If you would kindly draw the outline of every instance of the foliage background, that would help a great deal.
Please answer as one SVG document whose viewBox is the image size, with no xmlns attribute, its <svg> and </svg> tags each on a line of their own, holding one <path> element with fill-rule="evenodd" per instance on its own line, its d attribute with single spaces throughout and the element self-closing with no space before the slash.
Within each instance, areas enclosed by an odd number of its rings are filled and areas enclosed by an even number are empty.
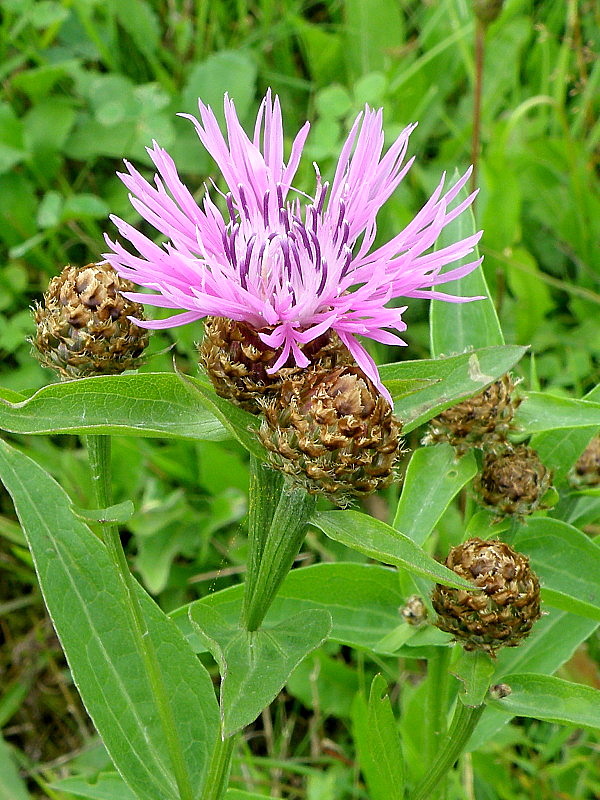
<svg viewBox="0 0 600 800">
<path fill-rule="evenodd" d="M 294 0 L 35 0 L 3 0 L 0 27 L 0 321 L 1 385 L 20 391 L 38 388 L 51 380 L 32 357 L 26 338 L 33 330 L 29 307 L 64 264 L 99 260 L 109 212 L 139 222 L 115 173 L 124 157 L 148 170 L 145 148 L 155 138 L 170 151 L 198 199 L 213 169 L 192 128 L 177 112 L 196 113 L 198 95 L 219 110 L 225 90 L 234 97 L 240 117 L 250 122 L 268 85 L 279 94 L 289 135 L 308 117 L 313 124 L 299 180 L 309 187 L 314 159 L 328 176 L 350 122 L 365 103 L 382 107 L 389 142 L 408 122 L 419 121 L 409 149 L 418 161 L 381 216 L 382 239 L 407 222 L 445 171 L 463 170 L 470 163 L 475 72 L 473 11 L 468 0 L 327 0 L 317 3 Z M 487 273 L 508 343 L 531 344 L 536 357 L 523 361 L 527 386 L 580 397 L 597 383 L 600 354 L 600 200 L 598 189 L 600 61 L 597 57 L 600 14 L 592 0 L 507 0 L 500 16 L 487 30 L 477 212 Z M 136 573 L 165 609 L 237 581 L 245 560 L 243 531 L 247 484 L 246 455 L 234 443 L 115 440 L 115 501 L 133 497 L 138 511 L 128 524 L 129 550 Z M 96 770 L 105 762 L 71 684 L 41 604 L 33 569 L 5 495 L 0 505 L 0 606 L 5 643 L 0 660 L 0 720 L 37 797 L 68 798 L 47 786 L 58 777 Z M 361 796 L 350 743 L 352 696 L 366 682 L 375 665 L 331 646 L 305 665 L 247 739 L 247 758 L 236 767 L 239 784 L 288 797 L 335 798 Z M 533 722 L 512 727 L 474 758 L 477 797 L 592 797 L 600 785 L 600 772 L 587 757 L 599 746 L 593 735 Z M 85 507 L 91 491 L 79 442 L 73 437 L 18 440 Z M 194 343 L 202 333 L 191 327 L 154 335 L 146 371 L 171 370 L 173 355 L 181 368 L 195 371 Z M 415 301 L 407 312 L 409 351 L 377 350 L 379 361 L 428 356 L 427 308 Z M 598 644 L 593 642 L 568 665 L 566 674 L 598 687 Z M 302 562 L 360 559 L 354 552 L 311 535 Z M 458 509 L 450 507 L 438 529 L 441 550 L 459 534 Z M 369 510 L 385 519 L 395 496 L 373 500 Z M 419 665 L 405 664 L 407 682 L 418 683 Z"/>
</svg>

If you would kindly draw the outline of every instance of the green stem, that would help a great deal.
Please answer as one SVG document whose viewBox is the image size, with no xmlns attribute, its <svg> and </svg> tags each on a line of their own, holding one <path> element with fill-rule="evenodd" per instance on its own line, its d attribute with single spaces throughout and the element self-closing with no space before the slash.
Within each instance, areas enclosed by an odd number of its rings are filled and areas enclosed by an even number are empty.
<svg viewBox="0 0 600 800">
<path fill-rule="evenodd" d="M 485 704 L 473 707 L 464 705 L 459 698 L 448 734 L 438 754 L 426 776 L 416 788 L 411 800 L 428 800 L 436 787 L 459 758 L 484 710 Z"/>
<path fill-rule="evenodd" d="M 222 800 L 227 789 L 233 751 L 237 738 L 236 734 L 223 740 L 219 734 L 212 756 L 204 786 L 200 800 Z"/>
<path fill-rule="evenodd" d="M 475 81 L 473 101 L 473 120 L 471 150 L 471 162 L 473 166 L 473 171 L 471 176 L 470 185 L 471 191 L 474 191 L 477 187 L 480 152 L 481 118 L 481 111 L 484 57 L 485 47 L 485 27 L 481 21 L 477 19 L 475 31 Z"/>
<path fill-rule="evenodd" d="M 428 735 L 426 741 L 425 763 L 431 763 L 438 752 L 447 728 L 449 668 L 450 661 L 452 654 L 452 647 L 437 647 L 435 654 L 427 661 L 427 676 L 426 711 Z"/>
<path fill-rule="evenodd" d="M 242 610 L 242 626 L 250 632 L 259 628 L 282 582 L 288 573 L 304 539 L 307 524 L 316 504 L 316 499 L 301 488 L 294 488 L 277 473 L 254 460 L 251 467 L 248 568 Z"/>
<path fill-rule="evenodd" d="M 115 567 L 124 582 L 128 596 L 132 625 L 137 647 L 143 662 L 145 671 L 155 700 L 181 800 L 195 800 L 183 755 L 182 747 L 178 736 L 174 717 L 153 643 L 150 639 L 137 594 L 136 582 L 130 571 L 120 538 L 117 526 L 111 523 L 102 523 L 102 530 L 104 543 Z M 91 435 L 86 437 L 86 442 L 96 501 L 100 509 L 112 505 L 111 479 L 111 437 L 106 435 Z"/>
</svg>

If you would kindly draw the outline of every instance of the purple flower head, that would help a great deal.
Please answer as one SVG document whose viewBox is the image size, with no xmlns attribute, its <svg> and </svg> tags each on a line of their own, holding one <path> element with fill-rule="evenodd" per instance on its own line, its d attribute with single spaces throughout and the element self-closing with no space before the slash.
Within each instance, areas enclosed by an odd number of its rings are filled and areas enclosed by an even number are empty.
<svg viewBox="0 0 600 800">
<path fill-rule="evenodd" d="M 106 239 L 113 251 L 105 256 L 120 275 L 156 293 L 127 293 L 128 299 L 183 312 L 162 320 L 137 322 L 145 328 L 175 327 L 212 315 L 247 323 L 257 331 L 263 343 L 281 352 L 270 373 L 291 362 L 303 368 L 310 363 L 299 347 L 331 329 L 337 333 L 364 372 L 391 402 L 373 361 L 356 336 L 363 336 L 386 344 L 405 345 L 393 331 L 404 331 L 402 314 L 406 307 L 385 307 L 395 297 L 419 297 L 461 302 L 472 299 L 444 294 L 432 288 L 464 276 L 481 262 L 474 261 L 440 274 L 442 268 L 472 252 L 480 237 L 480 232 L 434 252 L 430 251 L 443 228 L 471 205 L 475 192 L 449 212 L 448 208 L 468 180 L 470 170 L 443 195 L 444 178 L 414 219 L 388 242 L 373 250 L 377 213 L 406 174 L 413 160 L 403 163 L 413 125 L 409 125 L 383 155 L 382 110 L 365 109 L 357 116 L 341 152 L 332 182 L 323 182 L 316 166 L 316 186 L 312 197 L 296 190 L 292 184 L 310 126 L 307 121 L 295 137 L 287 164 L 284 159 L 284 137 L 279 100 L 268 91 L 259 109 L 252 139 L 242 129 L 232 100 L 225 96 L 226 141 L 211 109 L 199 101 L 200 121 L 190 116 L 201 142 L 220 168 L 228 187 L 224 216 L 207 192 L 200 207 L 179 177 L 172 159 L 156 142 L 147 150 L 158 171 L 151 185 L 126 161 L 127 173 L 120 174 L 136 210 L 168 240 L 160 247 L 123 220 L 111 216 L 122 237 L 130 242 L 139 255 L 130 253 L 119 243 Z"/>
</svg>

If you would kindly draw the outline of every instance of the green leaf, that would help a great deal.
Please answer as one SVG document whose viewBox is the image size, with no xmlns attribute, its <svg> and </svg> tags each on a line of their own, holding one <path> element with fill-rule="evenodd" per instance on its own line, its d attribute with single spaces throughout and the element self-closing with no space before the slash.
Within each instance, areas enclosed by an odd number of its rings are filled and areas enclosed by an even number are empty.
<svg viewBox="0 0 600 800">
<path fill-rule="evenodd" d="M 33 434 L 68 433 L 128 434 L 137 436 L 219 440 L 228 438 L 227 432 L 198 396 L 198 392 L 188 384 L 183 384 L 177 375 L 169 373 L 144 374 L 92 377 L 46 386 L 27 399 L 18 402 L 0 401 L 0 428 L 15 433 Z"/>
<path fill-rule="evenodd" d="M 551 430 L 585 428 L 600 429 L 600 403 L 563 397 L 554 396 L 548 393 L 534 392 L 528 392 L 515 415 L 514 422 L 517 427 L 525 433 L 530 434 Z"/>
<path fill-rule="evenodd" d="M 442 354 L 461 353 L 468 348 L 478 348 L 503 344 L 504 340 L 495 308 L 489 296 L 489 291 L 481 265 L 463 278 L 444 284 L 443 289 L 446 293 L 462 297 L 473 296 L 481 296 L 485 299 L 464 303 L 453 303 L 436 300 L 431 300 L 430 321 L 431 352 L 435 357 Z M 442 230 L 435 249 L 440 250 L 470 236 L 476 232 L 475 220 L 470 207 Z M 475 260 L 480 256 L 476 247 L 475 251 L 461 260 L 453 263 L 448 269 L 453 269 Z M 467 197 L 467 192 L 464 188 L 456 199 L 457 204 Z M 458 179 L 458 173 L 455 173 L 454 180 Z"/>
<path fill-rule="evenodd" d="M 399 621 L 398 609 L 404 599 L 398 588 L 398 577 L 396 571 L 382 566 L 351 563 L 322 563 L 299 569 L 292 570 L 284 580 L 266 616 L 266 624 L 275 625 L 300 612 L 319 608 L 330 612 L 333 624 L 330 638 L 337 642 L 362 649 L 372 649 Z M 210 594 L 190 606 L 202 605 L 216 609 L 230 626 L 237 624 L 240 617 L 244 585 L 239 585 Z M 194 633 L 188 618 L 188 605 L 171 612 L 171 616 L 195 649 L 201 651 L 207 649 Z"/>
<path fill-rule="evenodd" d="M 256 794 L 257 793 L 250 793 L 242 790 L 229 788 L 226 793 L 225 800 L 270 800 L 269 796 Z"/>
<path fill-rule="evenodd" d="M 475 707 L 481 705 L 485 700 L 490 684 L 491 678 L 495 670 L 495 663 L 489 655 L 482 651 L 470 651 L 462 650 L 457 662 L 451 669 L 451 673 L 463 684 L 459 696 L 460 701 L 466 706 Z"/>
<path fill-rule="evenodd" d="M 553 606 L 600 622 L 600 546 L 576 528 L 562 521 L 550 518 L 532 518 L 518 533 L 514 541 L 514 547 L 530 557 L 532 567 L 540 579 L 543 600 Z"/>
<path fill-rule="evenodd" d="M 349 510 L 342 511 L 319 512 L 312 517 L 311 523 L 332 539 L 377 560 L 405 568 L 409 571 L 446 585 L 469 589 L 473 588 L 472 584 L 460 578 L 453 572 L 430 557 L 408 537 L 381 521 L 360 512 Z"/>
<path fill-rule="evenodd" d="M 401 531 L 419 545 L 423 544 L 454 497 L 477 473 L 477 466 L 474 455 L 471 451 L 461 458 L 457 459 L 453 448 L 447 443 L 415 450 L 409 463 L 403 485 L 402 494 L 398 503 L 393 527 Z"/>
<path fill-rule="evenodd" d="M 93 782 L 77 776 L 72 776 L 50 784 L 50 789 L 91 800 L 138 800 L 134 793 L 117 773 L 105 773 L 99 775 Z"/>
<path fill-rule="evenodd" d="M 530 442 L 531 447 L 535 449 L 545 466 L 552 470 L 555 484 L 565 479 L 570 469 L 574 465 L 596 431 L 592 428 L 576 428 L 555 430 L 539 433 L 533 436 Z M 600 386 L 595 386 L 583 399 L 587 401 L 597 402 L 600 398 Z"/>
<path fill-rule="evenodd" d="M 30 800 L 30 796 L 24 782 L 19 776 L 18 771 L 10 753 L 9 748 L 0 734 L 0 800 Z"/>
<path fill-rule="evenodd" d="M 387 691 L 387 684 L 382 675 L 377 675 L 372 682 L 368 703 L 360 692 L 356 697 L 353 706 L 353 733 L 356 746 L 359 764 L 368 785 L 369 795 L 372 800 L 401 800 L 404 796 L 404 778 L 403 759 L 398 730 Z"/>
<path fill-rule="evenodd" d="M 137 646 L 125 586 L 117 573 L 102 542 L 73 515 L 69 498 L 59 485 L 34 462 L 4 442 L 0 442 L 0 474 L 13 500 L 32 553 L 44 599 L 66 654 L 75 682 L 90 715 L 120 773 L 141 800 L 176 799 L 178 794 L 154 696 L 148 683 Z M 140 588 L 140 600 L 150 636 L 155 644 L 157 658 L 170 694 L 171 705 L 192 787 L 199 792 L 218 727 L 218 710 L 211 679 L 173 623 Z"/>
<path fill-rule="evenodd" d="M 394 400 L 395 413 L 402 422 L 404 431 L 409 432 L 445 409 L 479 392 L 513 367 L 528 349 L 521 346 L 500 346 L 481 349 L 446 358 L 404 362 L 380 366 L 379 371 L 382 379 L 390 391 Z M 406 387 L 406 381 L 427 381 L 423 387 Z"/>
<path fill-rule="evenodd" d="M 182 93 L 182 109 L 196 116 L 198 112 L 198 98 L 211 107 L 220 123 L 224 121 L 223 106 L 223 98 L 226 91 L 235 103 L 238 117 L 243 120 L 248 115 L 254 99 L 257 74 L 256 63 L 248 52 L 229 50 L 220 50 L 194 65 Z"/>
<path fill-rule="evenodd" d="M 221 708 L 222 736 L 226 738 L 253 722 L 265 707 L 271 703 L 284 686 L 293 671 L 307 655 L 323 643 L 331 630 L 331 616 L 327 611 L 316 609 L 303 612 L 276 625 L 263 625 L 260 629 L 251 632 L 230 624 L 217 610 L 206 605 L 194 604 L 189 609 L 190 620 L 197 634 L 203 639 L 219 666 L 222 678 L 221 685 Z"/>
<path fill-rule="evenodd" d="M 361 75 L 375 69 L 383 69 L 389 60 L 389 54 L 402 43 L 404 36 L 404 16 L 399 6 L 386 0 L 346 0 L 344 6 L 347 36 L 347 57 L 354 74 Z"/>
<path fill-rule="evenodd" d="M 536 622 L 529 637 L 516 648 L 504 648 L 497 654 L 497 668 L 493 679 L 494 683 L 504 681 L 507 675 L 519 672 L 533 672 L 543 674 L 551 674 L 570 659 L 578 647 L 591 636 L 598 626 L 597 622 L 550 607 L 544 616 Z M 491 709 L 488 705 L 469 744 L 469 750 L 476 749 L 489 740 L 511 719 L 511 714 L 504 713 L 497 707 Z"/>
<path fill-rule="evenodd" d="M 574 683 L 551 676 L 525 673 L 506 676 L 504 682 L 511 686 L 511 694 L 501 699 L 489 699 L 489 705 L 515 716 L 531 717 L 561 724 L 568 724 L 594 730 L 600 729 L 600 690 Z"/>
<path fill-rule="evenodd" d="M 260 425 L 260 418 L 250 413 L 217 395 L 212 387 L 207 381 L 182 375 L 182 382 L 196 390 L 198 398 L 208 412 L 215 416 L 239 443 L 261 462 L 267 462 L 269 458 L 268 452 L 258 439 L 257 431 Z"/>
</svg>

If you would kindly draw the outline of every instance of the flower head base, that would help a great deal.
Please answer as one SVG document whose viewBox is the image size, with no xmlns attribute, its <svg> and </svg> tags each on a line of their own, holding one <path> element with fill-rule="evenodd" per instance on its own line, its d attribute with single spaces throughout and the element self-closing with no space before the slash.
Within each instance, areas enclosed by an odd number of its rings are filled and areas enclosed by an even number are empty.
<svg viewBox="0 0 600 800">
<path fill-rule="evenodd" d="M 495 650 L 503 646 L 518 646 L 530 632 L 535 621 L 540 618 L 540 587 L 537 577 L 530 567 L 528 558 L 501 541 L 473 538 L 451 549 L 445 564 L 458 575 L 473 584 L 479 590 L 473 592 L 437 584 L 432 596 L 432 603 L 438 615 L 437 627 L 455 636 L 467 650 L 481 649 L 493 655 Z"/>
<path fill-rule="evenodd" d="M 205 322 L 203 339 L 199 348 L 200 362 L 210 378 L 218 395 L 226 398 L 254 414 L 261 413 L 266 399 L 275 397 L 282 389 L 284 382 L 299 376 L 306 369 L 298 367 L 292 357 L 273 375 L 269 374 L 269 369 L 279 357 L 277 351 L 265 344 L 259 337 L 259 333 L 244 323 L 217 317 L 208 317 Z M 323 370 L 331 370 L 340 365 L 355 363 L 350 354 L 334 331 L 329 330 L 301 347 L 302 352 L 309 360 L 311 365 Z"/>
<path fill-rule="evenodd" d="M 113 218 L 122 237 L 130 242 L 140 255 L 130 253 L 120 244 L 107 240 L 113 251 L 105 257 L 123 277 L 152 290 L 154 294 L 129 294 L 130 299 L 183 312 L 164 320 L 140 322 L 146 328 L 162 328 L 185 324 L 212 315 L 247 324 L 278 357 L 267 370 L 273 375 L 292 358 L 298 367 L 305 368 L 310 362 L 302 347 L 332 329 L 377 388 L 390 400 L 373 362 L 356 337 L 360 335 L 387 344 L 405 344 L 394 332 L 404 331 L 403 308 L 385 307 L 396 297 L 426 297 L 460 302 L 471 299 L 447 295 L 432 288 L 465 275 L 478 265 L 475 260 L 441 274 L 442 268 L 472 253 L 480 233 L 434 252 L 430 252 L 442 229 L 470 205 L 474 194 L 448 210 L 469 178 L 469 172 L 443 195 L 443 180 L 410 224 L 385 244 L 373 249 L 378 211 L 400 183 L 413 162 L 403 163 L 413 125 L 407 127 L 383 155 L 382 112 L 366 108 L 357 118 L 344 145 L 331 184 L 322 181 L 317 169 L 315 193 L 310 197 L 295 190 L 292 184 L 310 126 L 306 123 L 294 139 L 288 162 L 283 161 L 284 136 L 279 101 L 268 92 L 260 107 L 252 140 L 245 134 L 237 118 L 233 101 L 225 96 L 226 141 L 211 109 L 200 102 L 200 121 L 190 116 L 202 143 L 220 168 L 229 189 L 224 196 L 227 212 L 223 215 L 207 192 L 201 207 L 180 179 L 170 156 L 156 144 L 148 151 L 158 171 L 153 187 L 130 164 L 120 177 L 131 192 L 131 202 L 139 213 L 169 240 L 161 248 L 121 219 Z"/>
<path fill-rule="evenodd" d="M 51 280 L 42 305 L 36 304 L 34 314 L 37 330 L 32 342 L 36 354 L 43 366 L 54 369 L 65 380 L 96 375 L 117 374 L 140 365 L 144 350 L 148 343 L 148 334 L 130 320 L 130 314 L 143 318 L 143 307 L 125 298 L 121 291 L 134 288 L 130 282 L 120 277 L 109 264 L 87 264 L 83 267 L 67 265 L 60 274 Z"/>
<path fill-rule="evenodd" d="M 364 497 L 390 484 L 394 476 L 394 467 L 401 452 L 400 425 L 394 417 L 390 406 L 357 366 L 345 366 L 330 370 L 317 369 L 304 370 L 296 378 L 284 382 L 280 394 L 272 401 L 265 404 L 263 421 L 259 433 L 260 440 L 269 451 L 269 463 L 285 473 L 296 486 L 303 486 L 310 494 L 323 494 L 338 505 L 345 505 L 354 497 Z"/>
</svg>

